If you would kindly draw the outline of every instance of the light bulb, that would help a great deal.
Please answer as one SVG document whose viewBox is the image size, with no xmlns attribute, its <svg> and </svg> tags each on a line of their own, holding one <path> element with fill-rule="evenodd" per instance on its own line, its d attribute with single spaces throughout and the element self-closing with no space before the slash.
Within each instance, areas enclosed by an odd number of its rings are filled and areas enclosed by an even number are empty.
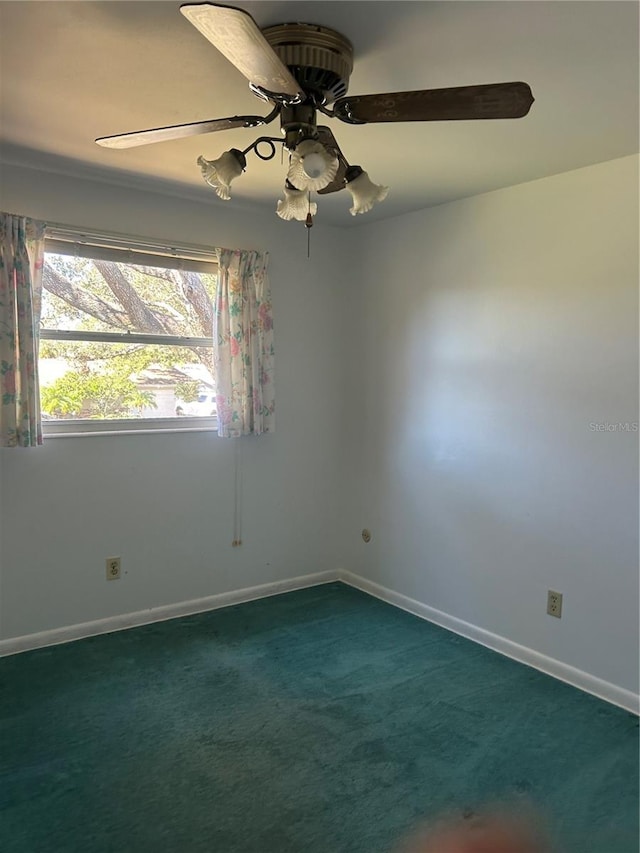
<svg viewBox="0 0 640 853">
<path fill-rule="evenodd" d="M 368 174 L 358 166 L 350 166 L 345 175 L 346 184 L 346 188 L 352 196 L 353 201 L 353 205 L 350 209 L 350 214 L 355 215 L 365 213 L 372 209 L 375 204 L 385 199 L 390 188 L 383 186 L 374 184 L 369 178 Z"/>
<path fill-rule="evenodd" d="M 217 195 L 224 200 L 230 200 L 230 183 L 241 174 L 246 166 L 246 159 L 243 153 L 237 149 L 231 149 L 222 154 L 217 160 L 210 161 L 201 156 L 196 160 L 200 168 L 205 182 L 215 189 Z"/>
<path fill-rule="evenodd" d="M 327 166 L 324 158 L 318 153 L 311 153 L 304 157 L 302 163 L 304 171 L 309 178 L 319 178 L 326 170 Z"/>
<path fill-rule="evenodd" d="M 328 186 L 334 178 L 338 169 L 338 159 L 327 151 L 321 143 L 315 140 L 307 139 L 298 144 L 296 148 L 292 151 L 289 170 L 287 177 L 288 181 L 297 189 L 315 191 Z"/>
</svg>

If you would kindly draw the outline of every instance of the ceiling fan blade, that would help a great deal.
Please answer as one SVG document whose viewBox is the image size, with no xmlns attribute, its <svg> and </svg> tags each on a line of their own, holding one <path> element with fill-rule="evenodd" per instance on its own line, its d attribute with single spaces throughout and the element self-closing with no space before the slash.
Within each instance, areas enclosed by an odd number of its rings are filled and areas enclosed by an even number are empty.
<svg viewBox="0 0 640 853">
<path fill-rule="evenodd" d="M 332 182 L 322 189 L 318 190 L 318 194 L 328 194 L 342 190 L 345 186 L 345 177 L 349 164 L 342 152 L 330 128 L 326 126 L 318 126 L 317 129 L 319 141 L 323 144 L 326 149 L 334 153 L 339 162 L 338 170 Z"/>
<path fill-rule="evenodd" d="M 260 116 L 235 116 L 231 117 L 151 129 L 99 138 L 95 140 L 97 144 L 107 148 L 120 149 L 135 147 L 152 143 L 171 140 L 228 129 L 256 127 L 267 122 Z"/>
<path fill-rule="evenodd" d="M 294 77 L 266 40 L 253 18 L 245 11 L 231 7 L 207 3 L 182 5 L 180 11 L 249 81 L 265 92 L 289 96 L 289 100 L 295 101 L 304 99 L 304 95 Z"/>
<path fill-rule="evenodd" d="M 360 96 L 340 98 L 334 105 L 334 116 L 348 123 L 427 121 L 519 118 L 527 114 L 534 100 L 529 85 L 523 82 L 505 83 Z"/>
</svg>

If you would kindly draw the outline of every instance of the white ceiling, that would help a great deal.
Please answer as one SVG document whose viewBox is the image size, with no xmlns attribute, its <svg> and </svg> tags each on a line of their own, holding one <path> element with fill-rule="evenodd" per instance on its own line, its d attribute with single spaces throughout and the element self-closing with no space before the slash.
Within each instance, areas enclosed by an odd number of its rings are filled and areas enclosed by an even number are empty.
<svg viewBox="0 0 640 853">
<path fill-rule="evenodd" d="M 523 80 L 529 83 L 536 99 L 529 116 L 518 120 L 349 126 L 337 121 L 329 122 L 348 160 L 361 164 L 375 181 L 392 187 L 387 200 L 364 217 L 351 218 L 347 193 L 320 198 L 318 220 L 342 226 L 379 219 L 638 152 L 638 4 L 634 2 L 518 2 L 325 2 L 236 2 L 262 26 L 289 21 L 302 21 L 334 27 L 353 41 L 356 62 L 348 91 L 357 94 Z M 0 3 L 0 53 L 2 75 L 0 128 L 5 162 L 27 162 L 175 192 L 237 207 L 261 205 L 274 210 L 286 170 L 278 158 L 265 164 L 250 155 L 247 171 L 234 185 L 234 199 L 223 203 L 203 184 L 195 160 L 200 153 L 211 159 L 230 147 L 245 148 L 261 131 L 237 130 L 114 152 L 94 144 L 94 137 L 243 113 L 268 112 L 247 88 L 246 80 L 179 14 L 179 2 L 4 2 Z"/>
</svg>

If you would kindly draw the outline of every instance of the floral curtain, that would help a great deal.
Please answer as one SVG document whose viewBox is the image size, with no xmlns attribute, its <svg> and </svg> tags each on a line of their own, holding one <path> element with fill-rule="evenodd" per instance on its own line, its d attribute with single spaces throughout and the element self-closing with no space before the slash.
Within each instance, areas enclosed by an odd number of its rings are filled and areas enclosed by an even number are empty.
<svg viewBox="0 0 640 853">
<path fill-rule="evenodd" d="M 41 288 L 44 251 L 44 224 L 19 215 L 0 213 L 0 446 L 9 447 L 42 445 L 37 365 L 41 300 Z"/>
<path fill-rule="evenodd" d="M 267 272 L 268 254 L 251 251 L 220 249 L 218 253 L 219 270 L 214 327 L 214 354 L 217 389 L 218 434 L 226 438 L 274 431 L 275 423 L 273 324 L 271 298 Z"/>
</svg>

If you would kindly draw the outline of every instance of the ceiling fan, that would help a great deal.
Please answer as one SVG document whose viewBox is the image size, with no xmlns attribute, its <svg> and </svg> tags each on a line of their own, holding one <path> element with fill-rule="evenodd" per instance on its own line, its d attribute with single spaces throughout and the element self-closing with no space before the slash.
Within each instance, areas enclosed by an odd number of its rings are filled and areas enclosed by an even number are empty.
<svg viewBox="0 0 640 853">
<path fill-rule="evenodd" d="M 317 124 L 318 113 L 354 125 L 383 122 L 437 121 L 518 118 L 527 115 L 534 99 L 527 83 L 515 82 L 356 96 L 346 95 L 353 64 L 353 48 L 348 39 L 331 28 L 303 23 L 280 24 L 261 30 L 249 13 L 234 7 L 208 3 L 181 5 L 180 12 L 248 79 L 251 92 L 272 106 L 267 115 L 241 115 L 97 138 L 96 142 L 103 147 L 120 149 L 235 128 L 256 128 L 280 119 L 281 137 L 261 136 L 244 150 L 230 149 L 214 161 L 197 158 L 204 179 L 225 200 L 230 198 L 230 185 L 246 168 L 246 154 L 252 151 L 261 159 L 268 160 L 275 156 L 276 144 L 283 144 L 291 156 L 283 199 L 278 202 L 277 213 L 281 218 L 304 220 L 309 227 L 318 206 L 310 201 L 311 190 L 323 195 L 347 188 L 353 200 L 351 214 L 364 213 L 387 195 L 388 188 L 373 184 L 361 167 L 347 162 L 329 126 Z"/>
</svg>

